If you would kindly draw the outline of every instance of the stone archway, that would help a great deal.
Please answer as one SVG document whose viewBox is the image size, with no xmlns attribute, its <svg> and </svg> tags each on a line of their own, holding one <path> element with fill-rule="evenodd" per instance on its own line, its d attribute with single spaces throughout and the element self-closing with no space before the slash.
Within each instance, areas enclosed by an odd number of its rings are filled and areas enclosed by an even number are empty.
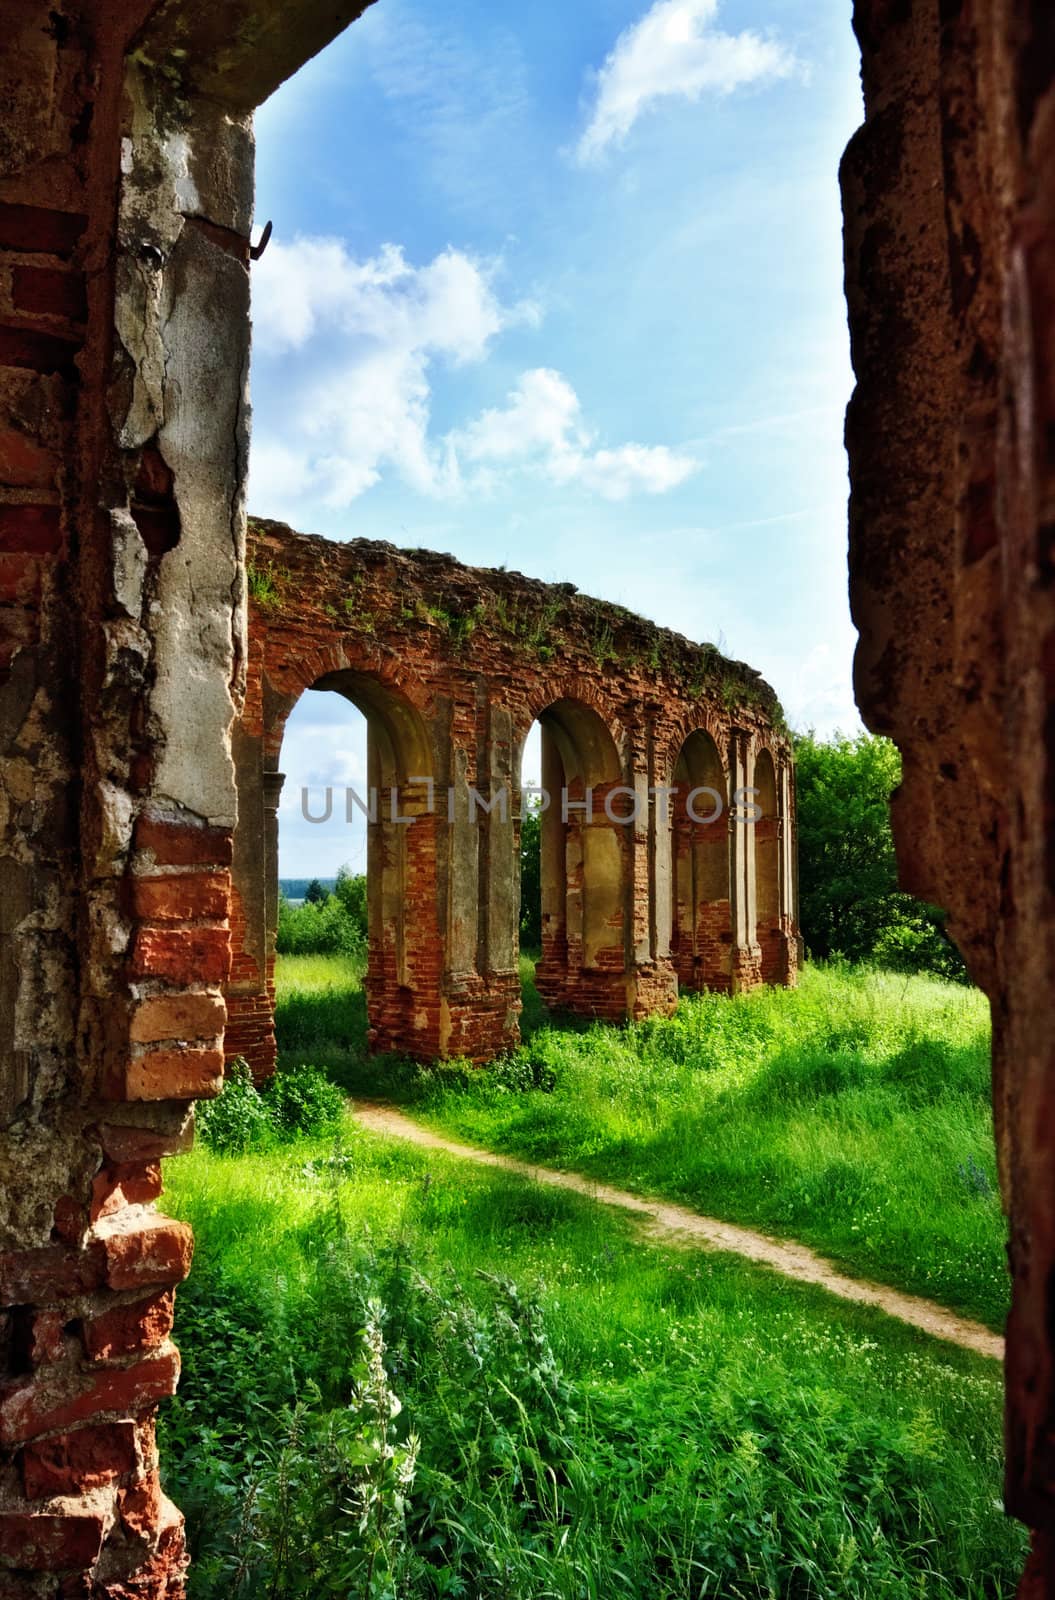
<svg viewBox="0 0 1055 1600">
<path fill-rule="evenodd" d="M 713 736 L 703 728 L 695 728 L 684 738 L 671 775 L 672 930 L 672 958 L 680 989 L 688 991 L 707 989 L 728 991 L 732 985 L 731 833 L 733 826 L 728 774 Z"/>
<path fill-rule="evenodd" d="M 749 669 L 611 606 L 517 574 L 464 566 L 450 557 L 360 540 L 341 545 L 254 518 L 247 550 L 252 567 L 276 575 L 265 602 L 251 602 L 246 706 L 233 734 L 240 804 L 233 863 L 233 950 L 226 1052 L 245 1057 L 258 1077 L 274 1070 L 273 939 L 277 890 L 276 824 L 281 736 L 289 710 L 306 687 L 335 687 L 355 699 L 376 727 L 380 800 L 374 860 L 388 862 L 387 889 L 375 906 L 368 985 L 373 1045 L 429 1059 L 455 1055 L 483 1062 L 518 1041 L 518 886 L 519 758 L 529 727 L 540 721 L 548 808 L 542 817 L 543 945 L 536 981 L 545 1000 L 567 1011 L 617 1020 L 672 1008 L 678 983 L 670 955 L 670 826 L 665 812 L 670 750 L 687 721 L 705 716 L 725 743 L 740 750 L 742 782 L 750 741 L 767 740 L 791 761 L 772 691 Z M 761 981 L 748 825 L 735 827 L 741 933 L 724 950 L 742 988 Z M 414 821 L 385 823 L 395 786 L 399 814 Z M 413 947 L 413 960 L 380 956 Z M 398 932 L 413 925 L 413 942 Z"/>
<path fill-rule="evenodd" d="M 626 965 L 627 899 L 630 855 L 626 824 L 634 794 L 624 788 L 621 755 L 611 730 L 598 710 L 572 698 L 561 698 L 539 711 L 542 735 L 542 787 L 548 800 L 541 822 L 542 949 L 535 980 L 540 994 L 549 1006 L 579 1014 L 622 1017 L 627 1014 Z"/>
</svg>

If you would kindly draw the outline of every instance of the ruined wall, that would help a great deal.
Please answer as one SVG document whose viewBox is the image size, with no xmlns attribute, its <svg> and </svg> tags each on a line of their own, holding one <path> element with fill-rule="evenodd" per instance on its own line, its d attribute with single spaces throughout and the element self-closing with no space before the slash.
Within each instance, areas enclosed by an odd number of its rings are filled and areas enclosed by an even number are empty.
<svg viewBox="0 0 1055 1600">
<path fill-rule="evenodd" d="M 1051 1315 L 1055 1282 L 1055 787 L 1055 566 L 1052 543 L 1055 463 L 1055 11 L 1041 0 L 858 0 L 853 20 L 862 48 L 866 122 L 847 150 L 843 168 L 848 298 L 857 389 L 849 410 L 851 599 L 861 637 L 856 666 L 857 695 L 868 725 L 894 737 L 904 754 L 904 780 L 895 804 L 895 831 L 903 885 L 949 909 L 952 932 L 993 1005 L 994 1097 L 1004 1198 L 1009 1212 L 1013 1304 L 1007 1339 L 1007 1506 L 1039 1533 L 1024 1595 L 1055 1594 L 1055 1359 Z"/>
<path fill-rule="evenodd" d="M 229 965 L 229 870 L 236 801 L 230 732 L 243 685 L 245 398 L 252 142 L 246 106 L 201 98 L 144 28 L 157 8 L 146 0 L 2 0 L 0 169 L 0 1177 L 6 1202 L 0 1222 L 0 1595 L 172 1598 L 183 1594 L 183 1519 L 160 1492 L 153 1417 L 180 1370 L 172 1340 L 173 1290 L 191 1265 L 190 1229 L 158 1212 L 161 1157 L 188 1148 L 193 1101 L 222 1082 L 223 984 Z M 194 7 L 164 5 L 166 27 L 180 26 L 193 63 Z M 274 55 L 261 60 L 256 81 L 278 82 Z"/>
<path fill-rule="evenodd" d="M 285 719 L 305 688 L 328 686 L 365 711 L 379 815 L 368 827 L 370 924 L 367 996 L 373 1048 L 484 1060 L 516 1042 L 520 997 L 517 933 L 521 753 L 533 720 L 542 723 L 544 782 L 552 801 L 542 820 L 543 947 L 536 980 L 545 1000 L 572 1012 L 615 1019 L 671 1008 L 679 987 L 745 987 L 762 980 L 792 982 L 798 965 L 790 813 L 760 823 L 774 852 L 786 834 L 789 854 L 772 880 L 780 911 L 759 929 L 754 903 L 754 827 L 735 821 L 734 789 L 752 784 L 755 760 L 790 775 L 791 752 L 774 695 L 753 670 L 612 606 L 511 572 L 466 568 L 449 556 L 360 540 L 340 545 L 253 518 L 248 553 L 252 590 L 246 703 L 235 736 L 240 806 L 233 873 L 236 915 L 226 1052 L 247 1057 L 258 1076 L 271 1070 L 278 771 Z M 695 914 L 703 934 L 677 969 L 671 950 L 678 806 L 656 790 L 714 780 L 722 810 L 711 825 L 695 826 L 696 847 L 719 861 L 721 884 L 694 890 Z M 692 736 L 709 739 L 715 768 L 691 779 L 681 753 Z M 473 814 L 470 786 L 489 801 L 504 790 L 509 807 Z"/>
</svg>

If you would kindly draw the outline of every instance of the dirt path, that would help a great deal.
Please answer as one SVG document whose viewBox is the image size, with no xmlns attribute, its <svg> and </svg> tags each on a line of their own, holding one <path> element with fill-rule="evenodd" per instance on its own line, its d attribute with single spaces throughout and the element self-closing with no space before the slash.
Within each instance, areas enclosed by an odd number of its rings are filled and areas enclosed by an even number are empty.
<svg viewBox="0 0 1055 1600">
<path fill-rule="evenodd" d="M 877 1307 L 887 1314 L 936 1337 L 997 1360 L 1003 1360 L 1004 1338 L 927 1300 L 883 1286 L 849 1278 L 804 1245 L 780 1242 L 752 1230 L 701 1215 L 676 1204 L 646 1199 L 577 1174 L 534 1165 L 509 1157 L 458 1143 L 416 1123 L 389 1106 L 356 1100 L 351 1106 L 358 1121 L 369 1130 L 520 1175 L 524 1178 L 575 1192 L 595 1201 L 637 1213 L 647 1220 L 647 1230 L 654 1238 L 684 1243 L 688 1237 L 709 1247 L 738 1254 L 797 1281 L 812 1283 L 845 1300 Z"/>
</svg>

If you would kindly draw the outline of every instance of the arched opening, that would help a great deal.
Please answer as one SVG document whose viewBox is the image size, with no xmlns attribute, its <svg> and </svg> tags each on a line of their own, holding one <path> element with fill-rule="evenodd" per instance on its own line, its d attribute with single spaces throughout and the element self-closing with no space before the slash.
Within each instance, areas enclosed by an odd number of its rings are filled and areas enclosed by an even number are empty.
<svg viewBox="0 0 1055 1600">
<path fill-rule="evenodd" d="M 755 854 L 756 939 L 761 951 L 761 974 L 766 983 L 784 982 L 787 963 L 780 919 L 781 907 L 781 823 L 778 806 L 776 773 L 772 756 L 768 750 L 762 748 L 756 755 L 754 773 L 755 805 L 760 814 L 753 825 Z"/>
<path fill-rule="evenodd" d="M 541 953 L 535 976 L 539 993 L 548 1005 L 586 1015 L 624 1016 L 627 1007 L 625 890 L 629 841 L 633 819 L 633 795 L 624 788 L 620 757 L 613 736 L 599 714 L 581 702 L 563 698 L 540 712 L 543 807 L 540 824 Z"/>
<path fill-rule="evenodd" d="M 442 1053 L 442 974 L 435 957 L 441 934 L 437 877 L 437 817 L 433 756 L 422 717 L 408 700 L 370 674 L 346 668 L 320 677 L 303 692 L 275 703 L 264 731 L 262 768 L 258 745 L 246 751 L 239 765 L 240 813 L 235 839 L 233 878 L 244 916 L 229 992 L 228 1055 L 243 1054 L 259 1077 L 273 1069 L 275 1053 L 272 1019 L 280 889 L 281 864 L 280 811 L 298 842 L 299 875 L 322 879 L 361 861 L 366 877 L 365 989 L 368 1045 L 373 1052 L 399 1051 L 429 1059 Z M 362 716 L 360 731 L 321 719 L 300 721 L 303 696 L 329 691 L 341 696 Z M 304 840 L 318 841 L 318 863 L 331 871 L 308 869 Z M 320 754 L 314 746 L 321 738 L 328 747 Z M 359 762 L 351 748 L 359 737 Z"/>
<path fill-rule="evenodd" d="M 359 709 L 367 723 L 367 793 L 356 798 L 344 795 L 345 815 L 365 814 L 367 847 L 367 965 L 365 981 L 370 1048 L 428 1054 L 429 1041 L 439 1038 L 440 1000 L 438 973 L 430 984 L 431 950 L 439 934 L 436 889 L 434 778 L 431 752 L 420 715 L 408 702 L 367 674 L 346 669 L 320 679 L 313 688 L 337 692 Z"/>
<path fill-rule="evenodd" d="M 671 956 L 681 990 L 696 991 L 706 988 L 728 990 L 731 986 L 732 927 L 731 916 L 728 776 L 715 741 L 707 731 L 697 729 L 687 736 L 676 761 L 671 784 L 675 791 L 671 798 Z"/>
<path fill-rule="evenodd" d="M 516 845 L 519 895 L 517 919 L 518 961 L 522 1006 L 520 1025 L 522 1036 L 527 1036 L 546 1014 L 536 984 L 536 969 L 541 955 L 542 925 L 541 844 L 542 819 L 541 726 L 536 720 L 531 726 L 521 748 L 519 775 L 519 806 L 516 817 Z"/>
</svg>

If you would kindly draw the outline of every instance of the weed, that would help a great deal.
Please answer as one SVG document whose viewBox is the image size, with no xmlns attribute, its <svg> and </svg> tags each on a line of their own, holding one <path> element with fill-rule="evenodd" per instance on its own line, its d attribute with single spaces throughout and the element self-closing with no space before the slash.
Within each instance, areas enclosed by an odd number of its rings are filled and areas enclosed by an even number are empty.
<svg viewBox="0 0 1055 1600">
<path fill-rule="evenodd" d="M 250 599 L 263 609 L 276 609 L 282 604 L 283 590 L 291 582 L 289 572 L 269 562 L 262 569 L 249 564 L 247 571 L 247 588 Z"/>
</svg>

